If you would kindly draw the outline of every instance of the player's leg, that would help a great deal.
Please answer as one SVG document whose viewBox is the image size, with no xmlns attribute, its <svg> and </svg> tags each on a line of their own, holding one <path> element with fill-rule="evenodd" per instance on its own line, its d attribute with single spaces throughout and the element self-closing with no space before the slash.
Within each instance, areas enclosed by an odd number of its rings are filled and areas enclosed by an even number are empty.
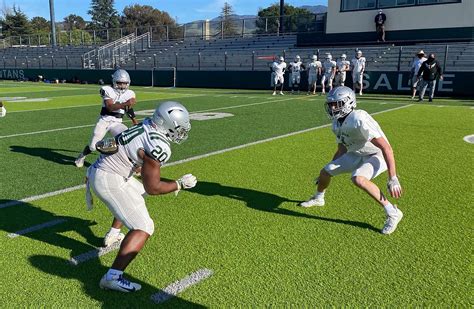
<svg viewBox="0 0 474 309">
<path fill-rule="evenodd" d="M 356 92 L 357 88 L 358 79 L 358 75 L 356 71 L 355 73 L 353 70 L 352 74 L 353 86 L 353 91 Z"/>
<path fill-rule="evenodd" d="M 363 74 L 361 71 L 358 76 L 359 84 L 359 95 L 362 95 L 363 93 Z"/>
<path fill-rule="evenodd" d="M 284 77 L 283 75 L 279 77 L 279 81 L 281 85 L 280 89 L 280 93 L 278 94 L 283 95 L 284 95 L 283 91 L 284 85 Z"/>
<path fill-rule="evenodd" d="M 333 88 L 333 81 L 334 77 L 332 74 L 330 77 L 329 75 L 328 82 L 329 90 L 330 92 Z"/>
<path fill-rule="evenodd" d="M 276 91 L 277 83 L 276 75 L 273 71 L 271 74 L 271 87 L 273 87 L 273 91 L 272 95 L 276 95 Z"/>
<path fill-rule="evenodd" d="M 105 135 L 107 131 L 108 123 L 104 120 L 101 118 L 99 118 L 98 122 L 97 122 L 93 132 L 91 138 L 89 145 L 87 145 L 79 155 L 75 161 L 75 165 L 78 167 L 82 167 L 84 164 L 85 159 L 87 155 L 96 150 L 95 145 L 96 143 L 102 139 Z"/>
<path fill-rule="evenodd" d="M 374 183 L 371 180 L 387 170 L 387 165 L 381 152 L 370 156 L 363 157 L 362 164 L 352 173 L 352 181 L 355 185 L 363 190 L 381 206 L 383 207 L 387 217 L 382 233 L 385 234 L 389 234 L 393 232 L 404 215 L 399 209 L 388 200 L 378 186 Z"/>
<path fill-rule="evenodd" d="M 345 86 L 346 74 L 346 72 L 341 72 L 340 75 L 340 80 L 338 86 Z"/>
<path fill-rule="evenodd" d="M 308 200 L 299 204 L 304 207 L 324 206 L 325 202 L 324 198 L 325 192 L 329 185 L 332 177 L 345 173 L 348 173 L 353 171 L 361 161 L 361 158 L 351 153 L 347 153 L 336 159 L 332 161 L 325 166 L 320 172 L 319 176 L 316 180 L 317 187 L 316 191 L 312 197 Z"/>
<path fill-rule="evenodd" d="M 322 89 L 321 90 L 321 94 L 324 95 L 325 93 L 325 87 L 326 79 L 326 75 L 325 73 L 322 77 L 321 81 L 321 85 Z"/>
<path fill-rule="evenodd" d="M 428 82 L 424 80 L 422 80 L 422 83 L 419 90 L 419 97 L 418 101 L 423 101 L 424 96 L 428 86 Z"/>
<path fill-rule="evenodd" d="M 297 73 L 296 76 L 296 81 L 295 86 L 297 94 L 301 93 L 300 92 L 300 85 L 301 77 L 300 73 Z"/>
<path fill-rule="evenodd" d="M 434 97 L 434 94 L 436 86 L 436 80 L 432 80 L 434 81 L 430 81 L 429 87 L 430 86 L 429 98 L 429 102 L 432 102 Z"/>
<path fill-rule="evenodd" d="M 415 99 L 417 90 L 418 83 L 418 79 L 416 75 L 414 75 L 412 79 L 412 100 Z"/>
</svg>

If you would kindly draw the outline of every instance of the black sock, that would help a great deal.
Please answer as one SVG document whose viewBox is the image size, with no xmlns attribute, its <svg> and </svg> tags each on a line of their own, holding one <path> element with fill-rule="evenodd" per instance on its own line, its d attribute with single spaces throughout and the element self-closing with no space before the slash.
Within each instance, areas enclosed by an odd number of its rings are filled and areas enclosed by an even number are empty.
<svg viewBox="0 0 474 309">
<path fill-rule="evenodd" d="M 85 156 L 91 153 L 92 152 L 89 147 L 90 146 L 85 146 L 84 150 L 83 151 L 83 155 Z"/>
</svg>

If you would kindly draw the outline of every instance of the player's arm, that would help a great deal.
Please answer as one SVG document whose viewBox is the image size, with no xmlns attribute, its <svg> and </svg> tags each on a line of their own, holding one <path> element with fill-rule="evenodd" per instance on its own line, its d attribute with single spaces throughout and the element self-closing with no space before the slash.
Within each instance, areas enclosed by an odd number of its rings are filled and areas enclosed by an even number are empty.
<svg viewBox="0 0 474 309">
<path fill-rule="evenodd" d="M 347 152 L 347 148 L 341 143 L 338 143 L 338 147 L 336 153 L 334 155 L 332 160 L 335 160 L 343 155 Z"/>
<path fill-rule="evenodd" d="M 111 112 L 117 111 L 121 109 L 125 109 L 133 105 L 135 102 L 132 104 L 130 100 L 127 101 L 127 102 L 115 104 L 113 100 L 109 98 L 108 98 L 104 100 L 105 106 L 108 111 Z"/>
<path fill-rule="evenodd" d="M 374 138 L 370 142 L 381 150 L 387 165 L 389 177 L 388 187 L 390 192 L 391 196 L 395 198 L 399 198 L 402 194 L 402 190 L 397 177 L 395 161 L 392 147 L 386 140 L 386 139 L 382 137 Z"/>
<path fill-rule="evenodd" d="M 133 108 L 131 107 L 130 106 L 132 106 L 136 104 L 136 98 L 134 97 L 125 102 L 125 103 L 129 103 L 132 104 L 128 107 L 125 108 L 125 111 L 127 115 L 131 120 L 133 125 L 137 125 L 139 123 L 136 119 L 136 116 Z"/>
</svg>

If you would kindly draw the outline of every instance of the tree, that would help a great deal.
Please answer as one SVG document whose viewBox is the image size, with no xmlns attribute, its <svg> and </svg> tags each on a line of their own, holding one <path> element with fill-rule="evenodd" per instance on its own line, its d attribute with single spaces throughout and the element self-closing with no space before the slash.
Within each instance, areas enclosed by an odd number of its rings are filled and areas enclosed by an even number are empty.
<svg viewBox="0 0 474 309">
<path fill-rule="evenodd" d="M 134 4 L 136 5 L 131 5 L 124 8 L 121 22 L 121 26 L 128 29 L 131 32 L 138 28 L 140 33 L 149 32 L 149 27 L 153 27 L 153 33 L 154 37 L 159 36 L 166 37 L 166 26 L 169 26 L 168 32 L 176 30 L 176 22 L 167 12 L 161 11 L 148 5 L 142 5 Z"/>
<path fill-rule="evenodd" d="M 64 26 L 66 31 L 71 31 L 77 29 L 82 30 L 86 28 L 86 23 L 84 19 L 80 16 L 74 14 L 70 14 L 64 18 Z"/>
<path fill-rule="evenodd" d="M 232 17 L 234 14 L 233 10 L 231 6 L 228 2 L 225 2 L 221 12 L 220 19 L 222 23 L 222 27 L 223 35 L 226 36 L 234 36 L 238 34 L 233 17 Z"/>
<path fill-rule="evenodd" d="M 50 22 L 44 18 L 42 17 L 33 17 L 31 20 L 30 24 L 32 29 L 33 29 L 34 33 L 43 32 L 49 32 L 51 28 Z"/>
<path fill-rule="evenodd" d="M 90 25 L 90 29 L 110 29 L 119 27 L 119 19 L 118 14 L 114 7 L 114 0 L 91 0 L 91 5 L 90 9 L 88 13 L 91 17 L 92 21 Z"/>
<path fill-rule="evenodd" d="M 264 9 L 260 9 L 258 13 L 259 17 L 256 22 L 257 29 L 257 33 L 277 33 L 279 28 L 279 11 L 280 7 L 278 3 L 276 3 Z M 312 17 L 315 15 L 307 9 L 299 8 L 285 4 L 284 9 L 283 27 L 285 32 L 296 32 L 304 22 L 305 25 L 309 16 Z"/>
<path fill-rule="evenodd" d="M 11 14 L 7 14 L 2 21 L 2 31 L 5 36 L 19 36 L 29 34 L 31 31 L 30 23 L 25 13 L 22 12 L 21 9 L 14 6 Z"/>
</svg>

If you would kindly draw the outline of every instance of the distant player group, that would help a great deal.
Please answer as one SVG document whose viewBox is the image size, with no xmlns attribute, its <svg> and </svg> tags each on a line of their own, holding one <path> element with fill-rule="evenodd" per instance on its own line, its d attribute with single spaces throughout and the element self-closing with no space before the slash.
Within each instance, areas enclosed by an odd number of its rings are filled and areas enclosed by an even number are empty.
<svg viewBox="0 0 474 309">
<path fill-rule="evenodd" d="M 284 95 L 283 91 L 285 79 L 284 77 L 287 67 L 290 72 L 289 86 L 292 94 L 300 93 L 301 72 L 307 72 L 308 88 L 307 95 L 316 94 L 318 78 L 320 80 L 321 90 L 320 95 L 326 94 L 327 86 L 329 91 L 338 86 L 345 86 L 347 72 L 352 71 L 353 89 L 355 93 L 357 89 L 360 96 L 363 92 L 363 76 L 366 65 L 366 58 L 362 56 L 362 51 L 358 50 L 352 60 L 348 62 L 346 54 L 341 54 L 339 61 L 334 61 L 332 56 L 329 52 L 325 55 L 325 59 L 323 63 L 320 62 L 317 55 L 313 55 L 310 62 L 305 66 L 301 60 L 301 56 L 297 55 L 294 60 L 288 66 L 283 57 L 277 57 L 271 66 L 272 73 L 271 76 L 271 85 L 273 88 L 273 95 L 277 95 L 277 89 L 279 86 L 279 94 Z"/>
</svg>

